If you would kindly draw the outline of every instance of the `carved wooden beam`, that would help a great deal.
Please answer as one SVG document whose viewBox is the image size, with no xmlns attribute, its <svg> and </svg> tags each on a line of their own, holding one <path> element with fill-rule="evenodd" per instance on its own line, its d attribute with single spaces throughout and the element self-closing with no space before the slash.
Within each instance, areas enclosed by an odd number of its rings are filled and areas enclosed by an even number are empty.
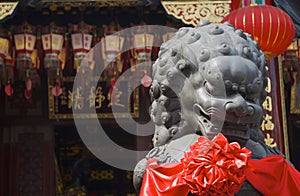
<svg viewBox="0 0 300 196">
<path fill-rule="evenodd" d="M 127 7 L 142 6 L 151 4 L 151 1 L 147 0 L 54 0 L 56 1 L 50 0 L 41 0 L 33 4 L 33 6 L 38 7 L 50 7 L 48 6 L 63 7 L 67 6 L 76 7 L 122 7 L 129 6 Z"/>
<path fill-rule="evenodd" d="M 172 0 L 174 1 L 162 0 L 161 2 L 164 8 L 168 14 L 173 16 L 178 19 L 182 20 L 185 24 L 190 24 L 195 26 L 200 22 L 204 20 L 211 21 L 209 22 L 216 23 L 221 22 L 224 17 L 229 14 L 230 10 L 230 8 L 231 0 L 221 0 L 217 1 L 213 0 L 199 0 L 189 1 L 191 0 L 180 1 Z"/>
<path fill-rule="evenodd" d="M 13 13 L 19 2 L 0 2 L 0 21 L 1 21 L 12 14 L 13 14 Z"/>
</svg>

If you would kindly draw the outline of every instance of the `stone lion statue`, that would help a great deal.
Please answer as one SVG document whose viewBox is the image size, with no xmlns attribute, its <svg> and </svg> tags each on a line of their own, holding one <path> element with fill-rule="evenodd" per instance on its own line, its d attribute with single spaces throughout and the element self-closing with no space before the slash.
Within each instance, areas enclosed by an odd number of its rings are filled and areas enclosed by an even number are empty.
<svg viewBox="0 0 300 196">
<path fill-rule="evenodd" d="M 272 154 L 280 154 L 277 150 L 264 145 L 263 136 L 260 127 L 263 116 L 262 104 L 265 98 L 266 76 L 264 54 L 259 48 L 258 43 L 252 39 L 251 35 L 233 27 L 230 23 L 214 24 L 204 21 L 194 28 L 190 27 L 180 28 L 172 39 L 162 44 L 157 60 L 153 65 L 153 79 L 150 94 L 153 101 L 151 106 L 150 113 L 151 118 L 155 124 L 155 130 L 153 140 L 154 148 L 135 167 L 133 183 L 138 193 L 140 188 L 148 158 L 156 158 L 160 164 L 165 163 L 178 162 L 183 156 L 184 151 L 188 151 L 191 144 L 197 140 L 201 134 L 211 139 L 220 132 L 231 142 L 235 141 L 252 151 L 252 159 L 259 159 Z M 237 195 L 242 194 L 261 195 L 249 183 L 245 182 Z"/>
</svg>

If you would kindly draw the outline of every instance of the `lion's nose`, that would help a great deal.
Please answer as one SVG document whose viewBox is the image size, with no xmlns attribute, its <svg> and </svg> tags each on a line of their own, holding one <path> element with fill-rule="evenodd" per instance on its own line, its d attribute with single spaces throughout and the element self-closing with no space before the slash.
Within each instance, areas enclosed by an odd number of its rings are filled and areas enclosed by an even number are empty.
<svg viewBox="0 0 300 196">
<path fill-rule="evenodd" d="M 236 117 L 240 117 L 248 115 L 251 115 L 253 112 L 253 108 L 249 106 L 248 105 L 246 101 L 243 97 L 239 95 L 229 101 L 225 104 L 226 114 L 232 114 L 236 116 Z"/>
</svg>

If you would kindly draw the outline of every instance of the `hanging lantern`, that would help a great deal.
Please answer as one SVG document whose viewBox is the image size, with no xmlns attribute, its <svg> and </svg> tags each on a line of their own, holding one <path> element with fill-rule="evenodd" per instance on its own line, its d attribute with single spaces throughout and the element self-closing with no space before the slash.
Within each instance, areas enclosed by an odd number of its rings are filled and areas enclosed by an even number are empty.
<svg viewBox="0 0 300 196">
<path fill-rule="evenodd" d="M 151 60 L 152 50 L 154 43 L 155 36 L 154 35 L 151 31 L 152 30 L 145 26 L 140 26 L 138 30 L 141 32 L 133 35 L 133 45 L 134 47 L 132 51 L 133 55 L 133 59 L 134 63 L 137 66 L 132 66 L 132 70 L 136 72 L 138 74 L 143 74 L 144 76 L 141 81 L 144 87 L 148 87 L 148 82 L 144 82 L 145 80 L 149 81 L 150 77 L 148 74 L 150 73 L 151 67 Z"/>
<path fill-rule="evenodd" d="M 82 22 L 83 23 L 70 25 L 71 34 L 72 44 L 74 55 L 74 61 L 75 69 L 77 72 L 81 63 L 81 62 L 85 57 L 90 50 L 92 46 L 93 36 L 94 27 L 90 25 L 88 25 Z"/>
<path fill-rule="evenodd" d="M 60 86 L 61 85 L 62 77 L 62 71 L 64 67 L 65 63 L 65 51 L 63 47 L 65 29 L 60 27 L 56 27 L 53 23 L 48 26 L 43 28 L 42 31 L 42 37 L 43 49 L 45 53 L 44 62 L 44 67 L 47 71 L 48 78 L 49 82 L 53 87 L 52 90 L 52 94 L 55 96 L 59 96 L 62 92 L 62 90 Z"/>
<path fill-rule="evenodd" d="M 259 43 L 260 48 L 265 54 L 267 60 L 277 56 L 284 52 L 289 45 L 292 41 L 295 36 L 295 28 L 293 22 L 289 16 L 285 12 L 280 9 L 273 6 L 265 5 L 254 5 L 238 9 L 233 11 L 222 20 L 222 22 L 229 22 L 235 26 L 235 28 L 240 29 L 252 35 L 253 39 Z"/>
<path fill-rule="evenodd" d="M 101 28 L 101 32 L 103 29 L 103 37 L 101 38 L 101 42 L 103 62 L 104 66 L 103 75 L 102 74 L 103 79 L 107 81 L 106 86 L 109 89 L 107 97 L 109 101 L 108 107 L 112 106 L 124 106 L 120 102 L 120 97 L 122 93 L 116 84 L 119 76 L 123 70 L 123 60 L 121 56 L 125 38 L 119 34 L 120 29 L 119 25 L 113 22 L 109 25 L 105 25 Z"/>
<path fill-rule="evenodd" d="M 6 38 L 5 38 L 0 35 L 0 64 L 1 66 L 5 64 L 5 58 L 8 54 L 9 40 Z"/>
<path fill-rule="evenodd" d="M 13 92 L 13 90 L 10 84 L 11 84 L 11 80 L 14 79 L 10 77 L 14 75 L 12 75 L 7 71 L 9 71 L 7 61 L 6 63 L 6 59 L 10 56 L 9 53 L 9 37 L 8 32 L 3 29 L 5 28 L 1 28 L 0 33 L 0 88 L 3 86 L 5 86 L 5 91 L 8 96 L 11 96 Z"/>
<path fill-rule="evenodd" d="M 91 81 L 91 79 L 93 76 L 93 72 L 95 63 L 93 59 L 94 57 L 93 51 L 90 51 L 94 38 L 94 33 L 93 35 L 95 29 L 94 26 L 88 25 L 83 22 L 79 23 L 81 24 L 76 24 L 70 25 L 71 34 L 71 38 L 74 56 L 74 67 L 77 73 L 76 78 L 77 76 L 77 81 L 81 81 L 76 84 L 84 91 L 84 88 L 89 86 Z"/>
<path fill-rule="evenodd" d="M 122 50 L 124 43 L 125 38 L 123 37 L 119 34 L 112 34 L 118 31 L 117 25 L 113 24 L 111 24 L 111 25 L 103 27 L 104 31 L 104 34 L 101 40 L 102 45 L 102 54 L 104 61 L 104 65 L 106 65 L 105 70 L 105 77 L 107 78 L 111 78 L 114 76 L 119 76 L 119 75 L 123 70 L 123 65 L 121 57 Z"/>
<path fill-rule="evenodd" d="M 154 35 L 149 33 L 143 32 L 144 33 L 136 34 L 134 36 L 134 55 L 137 61 L 139 62 L 143 62 L 147 61 L 151 59 L 152 49 L 152 47 L 154 43 Z"/>
<path fill-rule="evenodd" d="M 26 85 L 25 96 L 27 99 L 31 98 L 31 90 L 35 85 L 39 84 L 39 77 L 37 71 L 38 67 L 39 69 L 37 50 L 35 50 L 36 39 L 36 28 L 30 26 L 26 24 L 23 25 L 18 27 L 14 36 L 16 50 L 17 52 L 16 67 L 19 73 L 19 79 L 25 81 Z"/>
<path fill-rule="evenodd" d="M 12 85 L 14 81 L 14 58 L 12 58 L 10 54 L 8 54 L 5 59 L 5 65 L 6 77 L 6 81 L 5 92 L 7 96 L 11 96 L 12 95 L 14 91 L 13 90 Z"/>
</svg>

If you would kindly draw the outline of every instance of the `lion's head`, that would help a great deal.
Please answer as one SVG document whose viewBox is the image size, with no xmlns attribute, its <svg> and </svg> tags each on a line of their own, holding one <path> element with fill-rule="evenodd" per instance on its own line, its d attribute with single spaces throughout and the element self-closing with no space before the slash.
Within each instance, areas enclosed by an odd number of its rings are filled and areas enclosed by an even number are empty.
<svg viewBox="0 0 300 196">
<path fill-rule="evenodd" d="M 198 132 L 211 138 L 221 131 L 231 140 L 236 140 L 241 143 L 249 139 L 251 130 L 258 130 L 263 115 L 262 104 L 265 98 L 265 83 L 266 78 L 264 54 L 259 48 L 258 43 L 248 34 L 236 29 L 230 23 L 220 24 L 211 24 L 208 22 L 202 22 L 196 28 L 186 27 L 181 28 L 172 39 L 162 44 L 158 57 L 153 66 L 153 81 L 150 92 L 153 101 L 150 113 L 152 119 L 156 125 L 155 134 L 153 138 L 154 146 L 158 146 L 168 143 L 170 140 L 178 138 L 186 134 Z"/>
</svg>

